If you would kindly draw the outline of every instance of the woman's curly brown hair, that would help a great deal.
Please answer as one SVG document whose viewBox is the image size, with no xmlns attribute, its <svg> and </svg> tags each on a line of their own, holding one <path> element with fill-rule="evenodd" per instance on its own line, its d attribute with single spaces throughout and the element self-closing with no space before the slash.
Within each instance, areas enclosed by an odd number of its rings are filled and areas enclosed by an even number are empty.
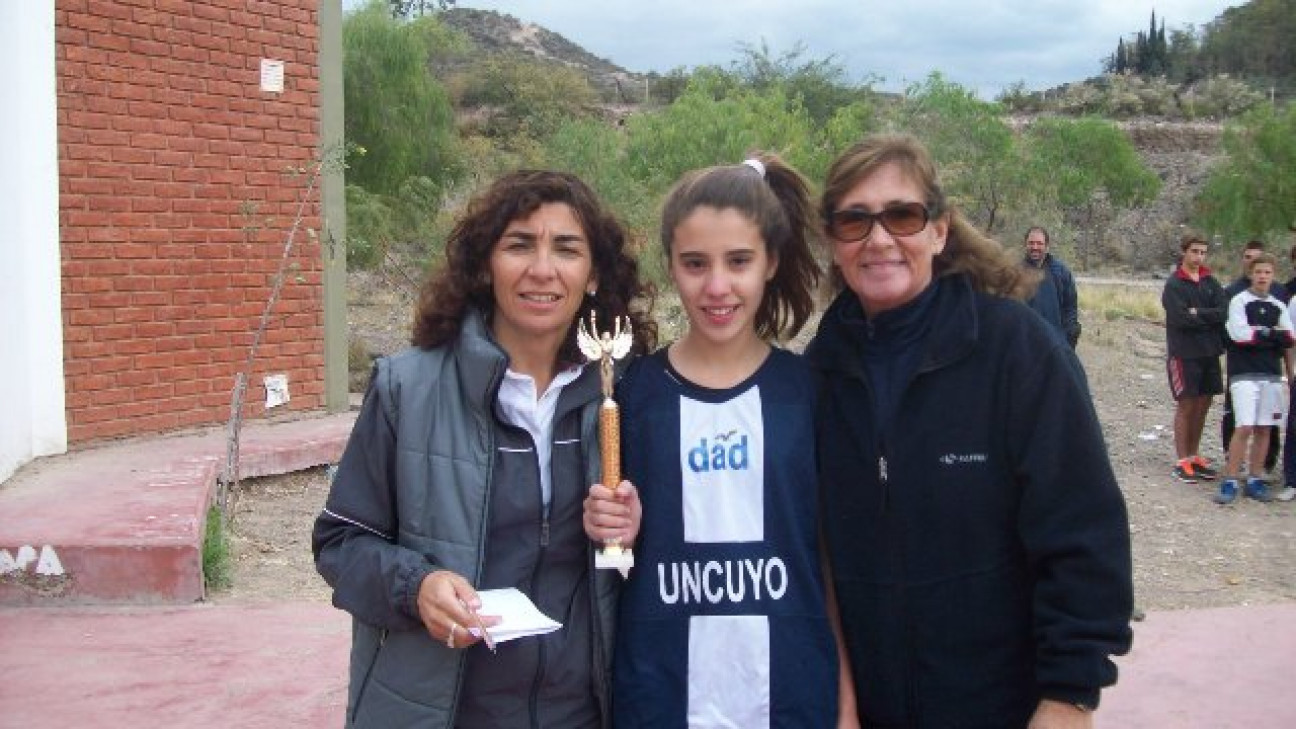
<svg viewBox="0 0 1296 729">
<path fill-rule="evenodd" d="M 575 363 L 582 360 L 575 339 L 577 323 L 596 310 L 600 322 L 611 323 L 615 317 L 630 317 L 635 352 L 648 352 L 656 347 L 657 327 L 651 316 L 654 290 L 639 278 L 638 263 L 629 250 L 626 231 L 586 184 L 570 173 L 536 170 L 520 170 L 503 175 L 467 204 L 466 209 L 451 233 L 445 247 L 445 262 L 423 282 L 418 298 L 411 344 L 428 350 L 455 341 L 469 306 L 478 309 L 489 323 L 496 308 L 488 272 L 492 250 L 510 223 L 530 215 L 547 202 L 567 204 L 581 223 L 590 246 L 597 294 L 585 297 L 558 355 L 558 362 Z"/>
</svg>

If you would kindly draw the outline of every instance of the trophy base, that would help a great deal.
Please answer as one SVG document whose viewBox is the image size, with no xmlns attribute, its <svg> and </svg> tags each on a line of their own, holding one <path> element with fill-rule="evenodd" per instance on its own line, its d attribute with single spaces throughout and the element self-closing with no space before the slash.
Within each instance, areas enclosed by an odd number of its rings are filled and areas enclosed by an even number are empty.
<svg viewBox="0 0 1296 729">
<path fill-rule="evenodd" d="M 627 578 L 630 570 L 634 564 L 634 558 L 633 553 L 630 549 L 623 547 L 618 543 L 608 543 L 595 554 L 595 569 L 615 569 L 619 571 L 623 578 Z"/>
</svg>

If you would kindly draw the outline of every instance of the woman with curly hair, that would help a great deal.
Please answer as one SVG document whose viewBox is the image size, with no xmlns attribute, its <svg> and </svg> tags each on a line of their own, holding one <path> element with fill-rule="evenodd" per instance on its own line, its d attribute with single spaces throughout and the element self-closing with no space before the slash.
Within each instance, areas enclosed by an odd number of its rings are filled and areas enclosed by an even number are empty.
<svg viewBox="0 0 1296 729">
<path fill-rule="evenodd" d="M 637 353 L 655 346 L 650 289 L 641 282 L 622 227 L 582 181 L 566 173 L 521 170 L 502 177 L 471 201 L 446 244 L 446 260 L 421 288 L 410 350 L 377 361 L 369 388 L 312 539 L 317 568 L 333 589 L 333 603 L 354 616 L 347 727 L 603 727 L 609 725 L 609 686 L 618 575 L 592 569 L 592 548 L 582 523 L 583 501 L 600 476 L 596 429 L 601 390 L 599 368 L 582 362 L 575 340 L 578 321 L 594 312 L 603 323 L 629 317 Z M 494 653 L 480 642 L 497 620 L 482 613 L 478 590 L 515 586 L 564 629 L 501 644 Z M 633 541 L 638 524 L 632 485 L 617 489 L 624 502 L 605 507 L 595 538 Z"/>
<path fill-rule="evenodd" d="M 816 434 L 825 541 L 861 725 L 877 727 L 1088 727 L 1101 690 L 1117 680 L 1111 656 L 1129 650 L 1132 586 L 1128 519 L 1080 364 L 1066 342 L 1018 300 L 1027 286 L 1017 262 L 968 223 L 943 193 L 929 152 L 910 136 L 878 135 L 844 152 L 830 168 L 820 207 L 838 291 L 806 353 L 820 377 Z"/>
</svg>

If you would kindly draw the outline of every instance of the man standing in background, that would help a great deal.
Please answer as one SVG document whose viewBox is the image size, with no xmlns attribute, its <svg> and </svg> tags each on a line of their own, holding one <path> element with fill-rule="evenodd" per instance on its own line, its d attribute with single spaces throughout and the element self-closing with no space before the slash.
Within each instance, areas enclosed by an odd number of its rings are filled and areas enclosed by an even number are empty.
<svg viewBox="0 0 1296 729">
<path fill-rule="evenodd" d="M 1026 252 L 1023 266 L 1041 270 L 1042 278 L 1036 294 L 1026 303 L 1061 333 L 1072 348 L 1076 347 L 1081 330 L 1078 314 L 1078 298 L 1073 275 L 1064 264 L 1049 252 L 1049 234 L 1043 227 L 1035 226 L 1028 230 L 1025 239 Z"/>
<path fill-rule="evenodd" d="M 1204 264 L 1208 248 L 1205 239 L 1197 233 L 1184 234 L 1181 243 L 1182 256 L 1180 265 L 1166 283 L 1162 296 L 1162 304 L 1166 314 L 1167 373 L 1172 395 L 1175 399 L 1174 436 L 1177 460 L 1172 473 L 1184 483 L 1195 483 L 1200 479 L 1214 479 L 1217 473 L 1200 454 L 1200 443 L 1206 417 L 1214 395 L 1223 391 L 1223 380 L 1219 357 L 1223 353 L 1222 328 L 1227 316 L 1227 298 L 1222 287 Z"/>
</svg>

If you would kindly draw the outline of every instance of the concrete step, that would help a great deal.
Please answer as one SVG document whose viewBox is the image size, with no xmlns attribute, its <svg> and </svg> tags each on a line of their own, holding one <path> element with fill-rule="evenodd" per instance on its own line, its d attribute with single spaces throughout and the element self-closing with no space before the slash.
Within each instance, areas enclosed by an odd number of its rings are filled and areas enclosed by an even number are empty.
<svg viewBox="0 0 1296 729">
<path fill-rule="evenodd" d="M 119 442 L 31 462 L 0 487 L 0 605 L 67 605 L 117 603 L 190 603 L 203 598 L 202 545 L 206 515 L 225 456 L 225 434 L 221 428 L 200 432 Z M 252 478 L 337 462 L 354 420 L 354 412 L 270 422 L 251 422 L 242 429 L 240 455 L 242 478 Z"/>
</svg>

